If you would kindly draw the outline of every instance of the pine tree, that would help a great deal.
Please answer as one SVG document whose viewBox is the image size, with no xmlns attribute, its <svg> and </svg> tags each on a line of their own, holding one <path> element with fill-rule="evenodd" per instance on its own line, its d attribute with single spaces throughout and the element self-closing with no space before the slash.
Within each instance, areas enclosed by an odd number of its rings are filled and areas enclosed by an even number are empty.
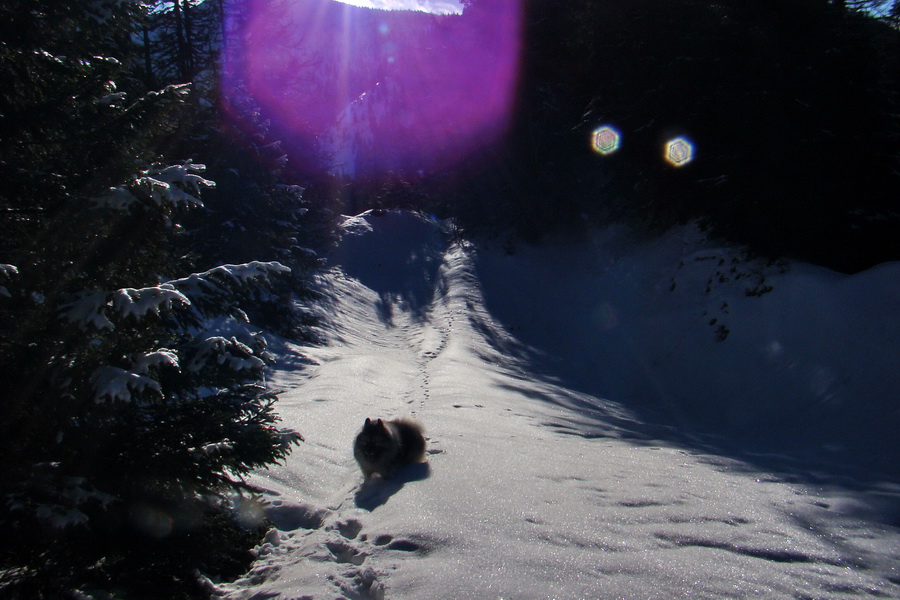
<svg viewBox="0 0 900 600">
<path fill-rule="evenodd" d="M 216 70 L 222 43 L 222 28 L 224 7 L 221 1 L 175 0 L 163 0 L 154 3 L 143 24 L 142 41 L 145 70 L 157 82 L 172 82 L 195 81 L 198 75 Z M 207 76 L 207 82 L 212 80 Z"/>
<path fill-rule="evenodd" d="M 250 260 L 276 260 L 291 267 L 291 275 L 278 281 L 271 291 L 256 290 L 245 308 L 254 322 L 281 336 L 295 341 L 316 339 L 312 326 L 318 321 L 305 306 L 316 297 L 308 275 L 323 264 L 314 250 L 331 243 L 336 214 L 330 213 L 320 201 L 313 201 L 306 187 L 294 184 L 281 141 L 272 136 L 269 121 L 233 75 L 226 90 L 221 82 L 224 47 L 235 42 L 233 33 L 226 32 L 225 7 L 221 1 L 172 0 L 156 3 L 144 22 L 147 33 L 141 44 L 145 63 L 135 69 L 150 72 L 154 81 L 175 86 L 192 76 L 192 94 L 186 106 L 190 116 L 170 151 L 183 156 L 202 157 L 210 176 L 221 184 L 207 193 L 207 209 L 187 216 L 181 222 L 185 230 L 179 249 L 204 268 L 227 262 L 244 262 Z M 228 7 L 230 24 L 247 17 L 245 4 L 233 3 Z M 180 69 L 179 64 L 193 64 L 193 70 Z"/>
<path fill-rule="evenodd" d="M 158 581 L 152 593 L 175 597 L 189 595 L 196 568 L 220 568 L 225 552 L 210 556 L 210 548 L 242 530 L 222 516 L 235 494 L 247 491 L 242 475 L 285 457 L 299 436 L 278 426 L 274 395 L 264 384 L 264 370 L 272 357 L 241 306 L 290 276 L 290 269 L 275 260 L 194 268 L 196 262 L 184 252 L 187 234 L 178 222 L 202 208 L 201 191 L 216 189 L 201 163 L 166 160 L 165 155 L 192 127 L 196 104 L 190 83 L 172 82 L 157 91 L 142 88 L 147 81 L 168 79 L 143 72 L 142 31 L 148 11 L 141 2 L 81 0 L 65 3 L 4 2 L 0 9 L 0 78 L 11 83 L 0 92 L 0 226 L 4 232 L 0 252 L 0 534 L 0 590 L 5 597 L 50 598 L 76 588 L 127 589 L 128 578 L 138 572 L 141 587 Z M 127 593 L 140 598 L 140 588 Z"/>
</svg>

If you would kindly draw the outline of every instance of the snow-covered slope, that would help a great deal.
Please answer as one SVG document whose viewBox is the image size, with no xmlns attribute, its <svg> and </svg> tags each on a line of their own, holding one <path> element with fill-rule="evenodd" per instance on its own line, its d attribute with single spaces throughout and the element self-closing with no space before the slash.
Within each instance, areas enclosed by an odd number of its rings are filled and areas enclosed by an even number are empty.
<svg viewBox="0 0 900 600">
<path fill-rule="evenodd" d="M 694 228 L 683 228 L 659 239 L 636 244 L 624 231 L 605 230 L 588 243 L 519 247 L 513 256 L 494 252 L 481 252 L 478 263 L 488 309 L 521 339 L 545 352 L 540 368 L 562 378 L 566 385 L 622 403 L 640 412 L 643 421 L 672 424 L 683 431 L 715 432 L 703 442 L 768 467 L 804 471 L 811 465 L 831 476 L 839 474 L 870 478 L 900 478 L 900 278 L 900 264 L 886 264 L 851 277 L 807 264 L 752 260 L 739 250 L 712 246 Z M 784 462 L 788 456 L 806 461 L 802 466 Z"/>
<path fill-rule="evenodd" d="M 688 229 L 658 242 L 636 244 L 608 231 L 591 243 L 519 250 L 513 255 L 484 247 L 445 245 L 437 224 L 407 213 L 367 214 L 346 220 L 344 241 L 320 283 L 332 321 L 326 345 L 287 352 L 273 380 L 286 390 L 279 405 L 284 419 L 307 439 L 282 466 L 255 474 L 252 481 L 266 491 L 267 514 L 274 524 L 250 573 L 221 589 L 228 598 L 825 598 L 900 597 L 900 541 L 897 479 L 873 469 L 853 478 L 824 469 L 814 478 L 797 475 L 808 457 L 788 458 L 788 447 L 780 445 L 779 471 L 769 470 L 743 445 L 698 432 L 716 427 L 734 442 L 733 431 L 758 431 L 766 408 L 771 430 L 809 425 L 820 434 L 828 428 L 796 417 L 809 373 L 823 413 L 838 400 L 848 423 L 860 424 L 857 393 L 898 394 L 891 359 L 897 352 L 896 289 L 898 264 L 849 280 L 799 265 L 784 275 L 766 270 L 753 289 L 774 288 L 761 297 L 744 296 L 739 284 L 706 286 L 703 268 L 732 254 L 704 249 Z M 428 463 L 407 468 L 396 479 L 363 485 L 350 446 L 365 417 L 413 416 L 426 426 L 429 439 Z M 870 411 L 889 423 L 897 414 L 872 398 Z M 855 312 L 848 322 L 820 308 L 831 303 Z M 835 339 L 822 349 L 822 335 L 807 332 L 816 321 Z M 842 365 L 825 362 L 836 348 L 845 350 Z M 753 380 L 767 370 L 777 374 L 766 386 Z M 861 332 L 862 313 L 881 320 Z M 759 402 L 743 413 L 739 402 Z"/>
</svg>

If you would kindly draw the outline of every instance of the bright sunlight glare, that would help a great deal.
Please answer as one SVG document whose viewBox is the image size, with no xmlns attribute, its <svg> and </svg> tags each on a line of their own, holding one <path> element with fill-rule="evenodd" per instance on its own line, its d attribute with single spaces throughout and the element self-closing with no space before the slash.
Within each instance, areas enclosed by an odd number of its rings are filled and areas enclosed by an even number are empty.
<svg viewBox="0 0 900 600">
<path fill-rule="evenodd" d="M 403 10 L 418 11 L 427 13 L 444 15 L 449 14 L 462 14 L 463 10 L 463 6 L 456 0 L 336 0 L 339 2 L 359 7 L 386 10 Z"/>
<path fill-rule="evenodd" d="M 390 173 L 415 174 L 450 166 L 499 140 L 510 121 L 517 79 L 520 48 L 520 0 L 480 0 L 467 6 L 461 14 L 438 14 L 460 5 L 454 0 L 366 0 L 368 5 L 395 10 L 375 10 L 329 0 L 294 0 L 288 3 L 265 0 L 236 0 L 227 4 L 228 10 L 222 68 L 222 103 L 230 125 L 256 136 L 263 125 L 272 139 L 281 141 L 290 166 L 305 172 L 373 178 Z"/>
</svg>

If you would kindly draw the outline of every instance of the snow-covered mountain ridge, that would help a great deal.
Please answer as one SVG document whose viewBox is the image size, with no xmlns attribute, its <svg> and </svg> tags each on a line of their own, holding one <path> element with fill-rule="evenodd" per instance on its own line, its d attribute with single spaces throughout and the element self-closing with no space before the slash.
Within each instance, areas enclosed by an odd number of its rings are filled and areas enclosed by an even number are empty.
<svg viewBox="0 0 900 600">
<path fill-rule="evenodd" d="M 636 243 L 610 230 L 588 243 L 519 247 L 513 255 L 493 247 L 445 243 L 438 224 L 407 212 L 347 218 L 343 240 L 320 283 L 330 321 L 326 345 L 286 352 L 273 379 L 282 389 L 280 413 L 307 438 L 284 465 L 253 475 L 269 504 L 267 514 L 275 526 L 258 549 L 258 561 L 244 578 L 219 589 L 229 598 L 866 598 L 900 596 L 900 541 L 897 475 L 853 448 L 896 450 L 894 438 L 878 438 L 896 421 L 897 293 L 898 264 L 847 278 L 802 265 L 780 268 L 736 262 L 734 271 L 760 275 L 706 285 L 710 276 L 731 274 L 731 250 L 708 248 L 688 229 L 652 242 Z M 363 485 L 350 448 L 365 417 L 412 416 L 426 425 L 430 459 L 393 480 Z M 836 442 L 815 437 L 847 425 Z M 752 436 L 772 433 L 754 446 Z"/>
</svg>

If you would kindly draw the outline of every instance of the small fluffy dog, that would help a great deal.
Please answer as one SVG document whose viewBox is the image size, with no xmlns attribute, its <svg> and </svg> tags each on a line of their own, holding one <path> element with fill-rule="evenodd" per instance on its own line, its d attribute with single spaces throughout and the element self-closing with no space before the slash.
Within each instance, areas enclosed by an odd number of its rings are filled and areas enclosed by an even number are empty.
<svg viewBox="0 0 900 600">
<path fill-rule="evenodd" d="M 354 448 L 354 455 L 363 473 L 365 480 L 369 480 L 375 473 L 386 479 L 391 478 L 398 469 L 406 465 L 423 461 L 426 445 L 422 426 L 417 422 L 407 419 L 398 419 L 387 421 L 380 419 L 374 420 L 367 418 L 362 429 L 355 439 Z"/>
</svg>

